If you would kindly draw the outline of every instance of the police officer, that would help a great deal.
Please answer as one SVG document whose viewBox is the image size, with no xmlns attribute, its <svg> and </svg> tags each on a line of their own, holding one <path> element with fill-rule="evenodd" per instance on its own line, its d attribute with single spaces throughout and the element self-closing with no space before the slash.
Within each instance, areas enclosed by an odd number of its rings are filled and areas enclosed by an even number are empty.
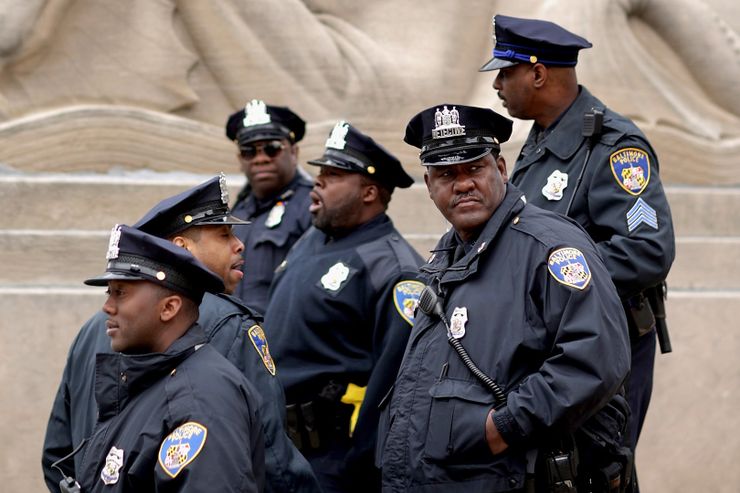
<svg viewBox="0 0 740 493">
<path fill-rule="evenodd" d="M 232 233 L 231 227 L 245 222 L 230 215 L 228 208 L 228 191 L 222 175 L 160 202 L 135 224 L 136 228 L 159 237 L 167 239 L 189 251 L 222 279 L 225 285 L 224 293 L 204 295 L 200 308 L 199 323 L 212 345 L 246 376 L 259 392 L 259 413 L 264 429 L 266 452 L 266 491 L 318 491 L 318 484 L 309 465 L 286 436 L 284 425 L 284 394 L 277 377 L 277 366 L 271 356 L 268 341 L 261 326 L 261 317 L 230 294 L 244 275 L 241 270 L 243 245 Z M 42 464 L 48 488 L 54 490 L 59 475 L 48 466 L 65 455 L 91 433 L 95 424 L 96 409 L 94 395 L 95 353 L 111 352 L 105 332 L 106 314 L 100 311 L 85 324 L 71 346 L 67 363 L 47 428 Z M 67 475 L 72 475 L 80 463 L 77 459 L 62 464 Z"/>
<path fill-rule="evenodd" d="M 246 379 L 213 348 L 206 344 L 206 335 L 197 323 L 198 307 L 204 292 L 218 293 L 224 289 L 223 281 L 185 250 L 169 242 L 126 226 L 116 225 L 111 234 L 105 274 L 84 281 L 89 285 L 108 287 L 108 298 L 102 308 L 107 318 L 105 326 L 113 353 L 98 354 L 95 384 L 99 416 L 95 430 L 85 445 L 76 478 L 83 492 L 204 491 L 262 492 L 264 480 L 263 469 L 264 455 L 262 429 L 258 416 L 254 390 Z"/>
<path fill-rule="evenodd" d="M 453 228 L 442 237 L 422 270 L 429 286 L 422 293 L 415 323 L 391 397 L 382 404 L 378 450 L 384 491 L 452 491 L 479 492 L 532 491 L 570 491 L 578 479 L 569 435 L 613 396 L 623 382 L 629 367 L 628 340 L 624 317 L 616 291 L 593 243 L 572 221 L 524 202 L 521 192 L 508 183 L 505 160 L 499 154 L 499 144 L 510 138 L 511 121 L 488 109 L 448 104 L 425 109 L 407 125 L 405 142 L 421 149 L 420 160 L 426 167 L 425 179 L 431 199 Z"/>
<path fill-rule="evenodd" d="M 493 57 L 481 70 L 498 70 L 493 86 L 511 116 L 522 119 L 533 119 L 534 123 L 514 167 L 510 181 L 521 189 L 530 203 L 570 216 L 584 228 L 595 242 L 623 302 L 630 329 L 632 365 L 627 391 L 632 417 L 627 444 L 634 450 L 645 418 L 652 390 L 655 353 L 656 321 L 663 337 L 661 349 L 670 350 L 663 320 L 663 284 L 675 256 L 674 234 L 671 215 L 659 175 L 657 156 L 644 135 L 633 122 L 608 108 L 577 81 L 575 68 L 579 50 L 593 46 L 588 41 L 550 22 L 497 15 L 493 17 L 495 38 Z"/>
<path fill-rule="evenodd" d="M 234 294 L 259 313 L 265 313 L 269 289 L 275 270 L 295 242 L 310 227 L 309 198 L 312 182 L 298 171 L 299 143 L 305 132 L 305 122 L 288 108 L 268 105 L 259 100 L 251 100 L 244 108 L 230 116 L 226 125 L 226 136 L 237 144 L 238 152 L 237 157 L 248 182 L 238 196 L 232 212 L 238 217 L 249 220 L 252 224 L 248 227 L 236 227 L 235 232 L 245 245 L 244 277 Z"/>
<path fill-rule="evenodd" d="M 415 278 L 421 258 L 401 236 L 385 212 L 395 187 L 408 188 L 413 182 L 393 155 L 349 123 L 341 121 L 336 124 L 327 140 L 323 157 L 308 162 L 321 168 L 311 194 L 312 227 L 294 247 L 277 271 L 264 321 L 280 366 L 288 404 L 288 428 L 299 448 L 311 463 L 325 491 L 378 491 L 379 475 L 372 463 L 378 416 L 376 407 L 393 382 L 413 320 L 416 301 L 422 285 Z"/>
</svg>

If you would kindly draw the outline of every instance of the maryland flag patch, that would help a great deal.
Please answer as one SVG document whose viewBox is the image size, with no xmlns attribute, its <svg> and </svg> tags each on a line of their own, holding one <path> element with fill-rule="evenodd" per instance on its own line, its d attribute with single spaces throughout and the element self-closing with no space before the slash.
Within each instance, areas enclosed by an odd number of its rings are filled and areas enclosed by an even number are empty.
<svg viewBox="0 0 740 493">
<path fill-rule="evenodd" d="M 166 474 L 174 478 L 190 463 L 196 458 L 202 449 L 206 441 L 207 431 L 206 427 L 196 422 L 188 422 L 179 426 L 168 435 L 161 444 L 158 456 L 158 462 Z"/>
<path fill-rule="evenodd" d="M 609 161 L 612 172 L 620 187 L 632 195 L 637 196 L 645 189 L 648 184 L 650 177 L 650 167 L 649 156 L 644 150 L 637 148 L 623 148 L 611 154 Z"/>
<path fill-rule="evenodd" d="M 585 289 L 591 279 L 591 274 L 585 258 L 582 252 L 576 248 L 569 247 L 559 249 L 551 253 L 548 259 L 548 269 L 551 275 L 559 282 L 568 286 L 581 290 Z"/>
<path fill-rule="evenodd" d="M 253 345 L 258 353 L 269 373 L 274 376 L 276 373 L 276 367 L 274 361 L 271 356 L 266 336 L 261 326 L 255 324 L 248 330 L 248 334 Z"/>
<path fill-rule="evenodd" d="M 420 295 L 425 285 L 421 282 L 417 281 L 401 281 L 394 286 L 393 295 L 394 304 L 398 312 L 412 327 L 414 323 L 414 316 Z"/>
</svg>

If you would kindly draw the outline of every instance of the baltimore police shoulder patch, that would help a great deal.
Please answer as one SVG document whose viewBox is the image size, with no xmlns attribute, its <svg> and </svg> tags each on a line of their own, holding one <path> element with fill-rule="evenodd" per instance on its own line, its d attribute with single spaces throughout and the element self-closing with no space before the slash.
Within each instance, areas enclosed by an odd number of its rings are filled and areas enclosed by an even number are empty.
<svg viewBox="0 0 740 493">
<path fill-rule="evenodd" d="M 394 286 L 393 295 L 394 304 L 398 312 L 407 322 L 413 326 L 414 322 L 414 315 L 421 292 L 425 285 L 418 281 L 409 280 L 399 282 Z"/>
<path fill-rule="evenodd" d="M 644 150 L 637 148 L 623 148 L 610 155 L 609 161 L 612 172 L 619 185 L 626 191 L 632 195 L 638 196 L 647 187 L 650 177 L 650 167 L 649 156 Z"/>
<path fill-rule="evenodd" d="M 274 361 L 271 356 L 266 336 L 261 326 L 255 324 L 248 330 L 248 334 L 253 345 L 257 351 L 269 373 L 270 373 L 274 376 L 276 373 L 276 367 Z"/>
<path fill-rule="evenodd" d="M 584 255 L 580 250 L 570 247 L 561 248 L 552 252 L 548 258 L 548 269 L 551 275 L 559 282 L 568 286 L 581 290 L 585 289 L 591 279 L 591 274 Z"/>
<path fill-rule="evenodd" d="M 202 449 L 205 443 L 207 434 L 207 428 L 199 423 L 191 421 L 183 424 L 179 426 L 166 437 L 161 444 L 158 456 L 158 462 L 166 474 L 174 478 L 191 462 L 195 459 Z"/>
</svg>

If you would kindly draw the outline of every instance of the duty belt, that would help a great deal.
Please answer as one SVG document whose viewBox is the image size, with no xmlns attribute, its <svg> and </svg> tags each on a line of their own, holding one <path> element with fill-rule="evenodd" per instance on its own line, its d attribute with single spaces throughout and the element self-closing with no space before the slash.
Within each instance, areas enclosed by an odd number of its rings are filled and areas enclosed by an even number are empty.
<svg viewBox="0 0 740 493">
<path fill-rule="evenodd" d="M 316 398 L 306 402 L 290 404 L 286 406 L 287 430 L 289 436 L 299 451 L 303 452 L 313 450 L 327 449 L 332 444 L 347 442 L 350 438 L 350 420 L 354 407 L 340 402 L 341 397 L 346 389 L 346 385 L 331 381 L 322 390 Z"/>
</svg>

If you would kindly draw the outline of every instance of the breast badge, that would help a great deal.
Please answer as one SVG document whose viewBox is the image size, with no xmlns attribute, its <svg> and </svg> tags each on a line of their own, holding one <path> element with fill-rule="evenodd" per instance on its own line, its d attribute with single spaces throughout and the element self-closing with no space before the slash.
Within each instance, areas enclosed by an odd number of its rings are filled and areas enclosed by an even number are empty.
<svg viewBox="0 0 740 493">
<path fill-rule="evenodd" d="M 274 228 L 280 224 L 284 215 L 285 211 L 285 203 L 282 201 L 278 201 L 272 208 L 269 212 L 264 225 L 268 228 Z"/>
<path fill-rule="evenodd" d="M 161 444 L 158 456 L 158 462 L 166 474 L 174 478 L 190 463 L 195 459 L 202 449 L 205 443 L 207 434 L 207 428 L 196 422 L 188 422 L 179 426 L 168 435 Z"/>
<path fill-rule="evenodd" d="M 452 315 L 450 321 L 450 332 L 453 337 L 457 339 L 461 339 L 465 335 L 466 329 L 466 324 L 468 320 L 467 307 L 455 307 Z"/>
<path fill-rule="evenodd" d="M 417 307 L 420 294 L 424 287 L 424 284 L 418 281 L 401 281 L 395 285 L 393 292 L 393 298 L 396 309 L 403 319 L 413 326 L 416 307 Z"/>
<path fill-rule="evenodd" d="M 591 274 L 584 255 L 580 250 L 570 247 L 559 249 L 551 253 L 548 259 L 548 268 L 551 275 L 559 282 L 568 286 L 581 290 L 585 289 L 589 283 L 591 278 Z"/>
<path fill-rule="evenodd" d="M 549 201 L 560 201 L 563 197 L 563 191 L 568 185 L 568 175 L 556 169 L 547 179 L 547 183 L 542 189 L 542 193 Z"/>
<path fill-rule="evenodd" d="M 331 267 L 328 272 L 321 277 L 321 283 L 324 289 L 335 292 L 337 292 L 341 286 L 343 282 L 349 278 L 350 269 L 340 261 Z"/>
<path fill-rule="evenodd" d="M 649 157 L 646 152 L 638 148 L 623 148 L 611 154 L 609 161 L 613 175 L 621 188 L 633 195 L 637 196 L 645 189 L 649 181 L 650 175 L 650 168 Z"/>
<path fill-rule="evenodd" d="M 274 376 L 276 373 L 276 367 L 269 351 L 269 347 L 263 330 L 261 326 L 254 324 L 248 331 L 251 341 L 258 353 L 269 373 Z"/>
<path fill-rule="evenodd" d="M 113 446 L 110 450 L 107 456 L 102 470 L 100 476 L 105 485 L 115 484 L 119 479 L 119 471 L 123 465 L 124 455 L 124 449 L 119 449 Z"/>
</svg>

